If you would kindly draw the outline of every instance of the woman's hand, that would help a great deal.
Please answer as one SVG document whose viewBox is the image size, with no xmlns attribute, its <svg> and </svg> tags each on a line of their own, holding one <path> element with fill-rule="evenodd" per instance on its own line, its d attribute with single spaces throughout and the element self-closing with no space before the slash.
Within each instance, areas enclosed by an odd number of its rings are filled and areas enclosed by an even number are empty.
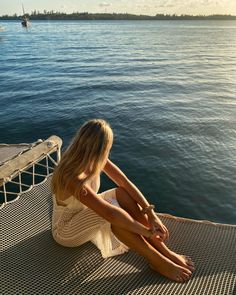
<svg viewBox="0 0 236 295">
<path fill-rule="evenodd" d="M 151 229 L 151 230 L 153 234 L 151 238 L 158 237 L 160 241 L 164 242 L 165 240 L 169 238 L 169 232 L 165 225 L 162 222 L 158 217 L 153 210 L 152 211 L 148 213 L 148 221 L 150 225 Z"/>
</svg>

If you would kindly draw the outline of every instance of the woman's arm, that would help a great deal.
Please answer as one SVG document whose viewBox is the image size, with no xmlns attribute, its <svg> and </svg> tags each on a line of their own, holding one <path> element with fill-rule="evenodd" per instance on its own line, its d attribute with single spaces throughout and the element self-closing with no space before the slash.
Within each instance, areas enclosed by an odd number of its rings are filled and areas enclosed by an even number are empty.
<svg viewBox="0 0 236 295">
<path fill-rule="evenodd" d="M 127 177 L 112 161 L 108 159 L 106 164 L 103 170 L 107 175 L 107 176 L 111 179 L 120 187 L 124 188 L 128 193 L 141 207 L 144 211 L 148 209 L 147 214 L 148 220 L 151 227 L 154 233 L 156 230 L 160 232 L 159 233 L 160 238 L 164 240 L 169 237 L 169 233 L 167 228 L 165 226 L 157 216 L 154 210 L 149 208 L 150 205 L 146 199 L 136 186 L 130 181 Z"/>
<path fill-rule="evenodd" d="M 86 194 L 80 196 L 80 201 L 85 205 L 94 211 L 100 216 L 105 219 L 112 224 L 129 231 L 134 232 L 147 238 L 151 237 L 153 234 L 151 230 L 132 218 L 126 211 L 121 208 L 115 206 L 111 204 L 102 198 L 97 195 L 89 186 L 86 186 Z"/>
<path fill-rule="evenodd" d="M 145 197 L 143 195 L 139 190 L 127 177 L 109 158 L 103 170 L 107 175 L 107 176 L 115 182 L 119 187 L 123 187 L 134 200 L 143 208 L 145 208 L 149 206 L 149 204 Z"/>
<path fill-rule="evenodd" d="M 109 222 L 119 227 L 138 234 L 143 236 L 149 238 L 154 235 L 153 231 L 146 227 L 142 224 L 135 220 L 124 210 L 111 204 L 102 198 L 97 195 L 90 187 L 85 185 L 85 193 L 79 196 L 76 196 L 75 192 L 78 185 L 78 180 L 76 179 L 70 183 L 69 189 L 68 193 L 71 195 L 75 195 L 83 204 L 94 211 L 100 216 L 105 219 Z"/>
</svg>

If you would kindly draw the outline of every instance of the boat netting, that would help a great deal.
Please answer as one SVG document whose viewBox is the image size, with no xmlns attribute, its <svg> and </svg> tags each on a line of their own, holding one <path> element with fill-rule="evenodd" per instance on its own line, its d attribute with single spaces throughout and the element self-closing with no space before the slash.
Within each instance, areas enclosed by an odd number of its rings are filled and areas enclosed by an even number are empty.
<svg viewBox="0 0 236 295">
<path fill-rule="evenodd" d="M 42 181 L 52 173 L 55 166 L 60 159 L 60 151 L 62 142 L 60 138 L 56 136 L 51 136 L 48 140 L 44 141 L 40 140 L 32 144 L 14 144 L 10 145 L 4 144 L 0 144 L 0 206 L 3 206 L 13 201 L 17 198 L 24 192 L 30 190 L 35 185 Z"/>
<path fill-rule="evenodd" d="M 2 207 L 0 211 L 1 226 L 0 231 L 0 276 L 1 280 L 0 287 L 0 294 L 79 294 L 83 295 L 90 294 L 117 295 L 130 294 L 199 295 L 236 295 L 236 225 L 224 225 L 175 217 L 163 214 L 158 214 L 170 231 L 170 238 L 167 243 L 170 248 L 179 253 L 191 256 L 195 263 L 196 270 L 189 281 L 182 284 L 171 281 L 151 270 L 144 258 L 131 251 L 118 256 L 105 259 L 101 257 L 100 251 L 90 242 L 79 247 L 69 248 L 58 245 L 53 239 L 51 233 L 51 224 L 52 204 L 50 186 L 50 176 L 46 176 L 43 182 L 22 193 L 20 198 Z"/>
</svg>

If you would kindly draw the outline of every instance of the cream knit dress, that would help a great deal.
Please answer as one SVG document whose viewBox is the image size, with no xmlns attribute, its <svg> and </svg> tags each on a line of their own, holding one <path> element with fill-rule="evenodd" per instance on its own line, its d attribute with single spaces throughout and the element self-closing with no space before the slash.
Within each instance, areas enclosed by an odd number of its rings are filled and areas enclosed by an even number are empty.
<svg viewBox="0 0 236 295">
<path fill-rule="evenodd" d="M 55 241 L 63 246 L 74 247 L 81 245 L 89 241 L 93 242 L 101 252 L 103 258 L 105 258 L 121 254 L 127 251 L 129 248 L 119 241 L 114 235 L 111 230 L 111 224 L 107 221 L 98 215 L 92 210 L 83 204 L 73 196 L 69 197 L 65 202 L 65 206 L 58 205 L 56 201 L 55 195 L 53 195 L 53 205 L 52 228 L 52 234 Z M 115 206 L 120 207 L 116 199 L 116 189 L 111 189 L 98 195 Z M 88 184 L 97 194 L 100 186 L 100 177 L 97 177 Z"/>
</svg>

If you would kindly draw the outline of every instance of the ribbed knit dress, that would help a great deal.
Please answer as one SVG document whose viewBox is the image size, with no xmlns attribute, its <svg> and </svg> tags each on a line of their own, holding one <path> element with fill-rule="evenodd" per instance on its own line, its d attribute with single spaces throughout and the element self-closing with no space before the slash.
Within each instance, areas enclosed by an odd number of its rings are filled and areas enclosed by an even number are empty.
<svg viewBox="0 0 236 295">
<path fill-rule="evenodd" d="M 93 242 L 101 252 L 103 258 L 105 258 L 121 254 L 127 251 L 129 248 L 119 241 L 114 235 L 111 230 L 111 225 L 108 221 L 101 217 L 95 212 L 81 203 L 78 199 L 71 195 L 64 203 L 66 205 L 58 205 L 56 199 L 55 195 L 53 195 L 53 204 L 52 227 L 52 234 L 55 241 L 60 244 L 67 247 L 77 247 L 89 241 Z M 116 189 L 112 189 L 97 195 L 115 206 L 120 207 L 116 199 Z M 97 193 L 100 186 L 100 176 L 95 178 L 87 184 Z"/>
</svg>

